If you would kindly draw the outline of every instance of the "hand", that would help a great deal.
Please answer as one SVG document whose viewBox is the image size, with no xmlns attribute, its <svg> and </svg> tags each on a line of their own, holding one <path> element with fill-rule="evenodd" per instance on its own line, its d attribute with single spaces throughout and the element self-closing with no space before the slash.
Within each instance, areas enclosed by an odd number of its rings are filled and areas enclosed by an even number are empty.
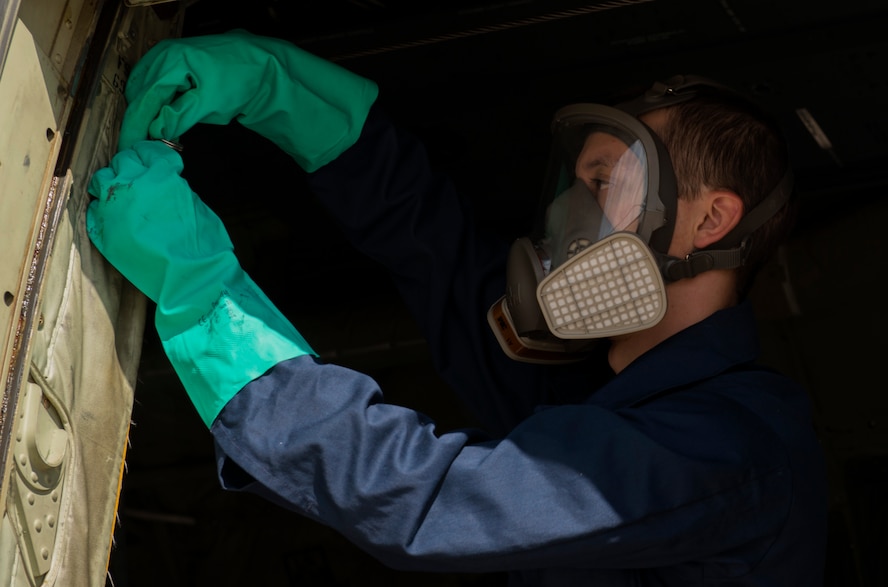
<svg viewBox="0 0 888 587">
<path fill-rule="evenodd" d="M 126 94 L 129 104 L 123 120 L 119 143 L 121 150 L 130 147 L 137 141 L 152 138 L 176 140 L 196 123 L 226 124 L 235 120 L 271 140 L 294 158 L 306 171 L 313 171 L 332 160 L 357 140 L 369 109 L 378 94 L 375 84 L 336 65 L 306 52 L 283 40 L 253 35 L 244 31 L 233 31 L 225 34 L 161 41 L 144 56 L 135 67 L 127 83 Z"/>
<path fill-rule="evenodd" d="M 202 419 L 208 428 L 229 399 L 248 383 L 282 360 L 313 353 L 307 342 L 240 267 L 222 221 L 197 196 L 180 175 L 183 165 L 179 154 L 159 141 L 139 141 L 115 155 L 109 167 L 97 171 L 89 185 L 89 192 L 97 198 L 87 209 L 87 234 L 110 263 L 157 304 L 155 324 L 164 349 Z"/>
<path fill-rule="evenodd" d="M 227 232 L 221 220 L 204 204 L 180 175 L 184 167 L 180 155 L 159 141 L 141 141 L 120 152 L 112 159 L 110 166 L 95 173 L 87 189 L 96 199 L 88 206 L 86 222 L 89 237 L 106 258 L 141 291 L 155 302 L 181 307 L 181 297 L 187 294 L 190 305 L 205 308 L 213 301 L 200 300 L 201 295 L 213 297 L 219 292 L 203 291 L 191 284 L 213 281 L 239 267 Z"/>
</svg>

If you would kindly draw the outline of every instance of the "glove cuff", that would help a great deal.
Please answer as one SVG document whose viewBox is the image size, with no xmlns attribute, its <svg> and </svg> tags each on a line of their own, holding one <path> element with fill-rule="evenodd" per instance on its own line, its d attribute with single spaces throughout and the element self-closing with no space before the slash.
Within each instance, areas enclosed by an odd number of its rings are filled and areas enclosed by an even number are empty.
<svg viewBox="0 0 888 587">
<path fill-rule="evenodd" d="M 161 342 L 166 353 L 205 425 L 209 428 L 229 400 L 248 383 L 262 375 L 279 362 L 307 354 L 317 355 L 301 335 L 245 273 L 241 273 L 238 283 L 226 284 L 209 311 L 194 324 Z M 155 320 L 159 332 L 177 331 L 168 322 L 168 318 L 158 310 Z"/>
</svg>

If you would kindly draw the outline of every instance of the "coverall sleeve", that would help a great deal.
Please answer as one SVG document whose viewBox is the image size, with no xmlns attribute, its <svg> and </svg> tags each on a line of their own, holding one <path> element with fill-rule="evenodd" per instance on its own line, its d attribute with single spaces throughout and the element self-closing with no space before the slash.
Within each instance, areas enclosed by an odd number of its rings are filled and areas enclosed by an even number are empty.
<svg viewBox="0 0 888 587">
<path fill-rule="evenodd" d="M 310 186 L 341 227 L 346 237 L 357 249 L 384 265 L 394 278 L 397 287 L 428 342 L 437 371 L 471 409 L 484 427 L 502 435 L 532 412 L 534 406 L 546 401 L 545 394 L 553 387 L 590 389 L 572 378 L 581 376 L 561 368 L 557 374 L 565 384 L 552 382 L 552 369 L 519 363 L 508 358 L 499 347 L 486 321 L 487 310 L 505 291 L 505 264 L 507 244 L 477 232 L 470 204 L 459 197 L 449 179 L 431 170 L 424 147 L 415 137 L 393 126 L 377 106 L 372 109 L 358 142 L 332 162 L 309 176 Z"/>
<path fill-rule="evenodd" d="M 774 531 L 784 520 L 790 483 L 777 439 L 764 438 L 761 456 L 698 441 L 702 438 L 741 439 L 752 425 L 742 411 L 727 418 L 712 417 L 725 406 L 710 407 L 705 396 L 683 407 L 615 412 L 589 404 L 540 409 L 503 439 L 489 440 L 470 430 L 436 434 L 433 423 L 417 412 L 383 403 L 381 393 L 372 378 L 337 366 L 317 364 L 310 356 L 283 362 L 242 390 L 223 410 L 211 429 L 216 441 L 220 479 L 226 489 L 249 491 L 334 528 L 391 567 L 414 570 L 479 572 L 547 568 L 637 568 L 663 566 L 702 558 L 751 542 Z"/>
</svg>

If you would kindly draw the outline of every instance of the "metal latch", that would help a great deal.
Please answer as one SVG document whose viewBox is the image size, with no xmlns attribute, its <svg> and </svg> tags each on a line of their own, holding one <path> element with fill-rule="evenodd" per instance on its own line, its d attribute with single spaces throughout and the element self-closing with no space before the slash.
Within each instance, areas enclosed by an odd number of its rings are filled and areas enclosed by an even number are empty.
<svg viewBox="0 0 888 587">
<path fill-rule="evenodd" d="M 34 580 L 49 572 L 57 537 L 62 500 L 64 473 L 70 450 L 67 418 L 54 401 L 51 393 L 45 393 L 42 387 L 30 378 L 23 388 L 19 400 L 20 404 L 14 430 L 14 442 L 12 455 L 15 465 L 14 482 L 10 485 L 8 511 L 15 511 L 13 522 L 27 569 Z"/>
</svg>

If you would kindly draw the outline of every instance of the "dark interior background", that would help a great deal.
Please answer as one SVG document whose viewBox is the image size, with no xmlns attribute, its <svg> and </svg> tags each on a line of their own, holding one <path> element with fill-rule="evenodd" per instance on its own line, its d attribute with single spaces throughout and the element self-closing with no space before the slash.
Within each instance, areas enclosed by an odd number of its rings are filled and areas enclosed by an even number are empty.
<svg viewBox="0 0 888 587">
<path fill-rule="evenodd" d="M 708 75 L 751 95 L 779 118 L 789 138 L 803 207 L 795 235 L 761 277 L 753 295 L 760 322 L 766 361 L 804 383 L 813 396 L 817 429 L 829 460 L 832 502 L 827 584 L 845 587 L 888 585 L 888 404 L 883 371 L 887 315 L 883 309 L 888 138 L 888 6 L 881 0 L 814 2 L 806 0 L 622 0 L 603 2 L 520 0 L 250 0 L 205 0 L 187 4 L 184 35 L 210 34 L 236 28 L 282 37 L 378 82 L 381 102 L 391 116 L 425 140 L 433 160 L 475 204 L 481 223 L 508 240 L 527 232 L 548 146 L 548 125 L 555 108 L 576 101 L 606 101 L 627 88 L 642 88 L 678 72 Z M 211 439 L 178 384 L 148 324 L 110 574 L 115 586 L 170 585 L 497 585 L 503 577 L 400 573 L 386 569 L 330 531 L 250 496 L 221 492 L 215 478 Z M 186 174 L 194 189 L 225 219 L 243 264 L 325 358 L 369 373 L 378 380 L 390 401 L 415 407 L 433 416 L 444 430 L 473 423 L 433 373 L 422 338 L 400 304 L 384 272 L 350 248 L 304 188 L 300 168 L 265 141 L 236 126 L 197 128 L 184 135 Z M 831 145 L 819 145 L 798 113 L 803 110 L 814 118 Z"/>
</svg>

